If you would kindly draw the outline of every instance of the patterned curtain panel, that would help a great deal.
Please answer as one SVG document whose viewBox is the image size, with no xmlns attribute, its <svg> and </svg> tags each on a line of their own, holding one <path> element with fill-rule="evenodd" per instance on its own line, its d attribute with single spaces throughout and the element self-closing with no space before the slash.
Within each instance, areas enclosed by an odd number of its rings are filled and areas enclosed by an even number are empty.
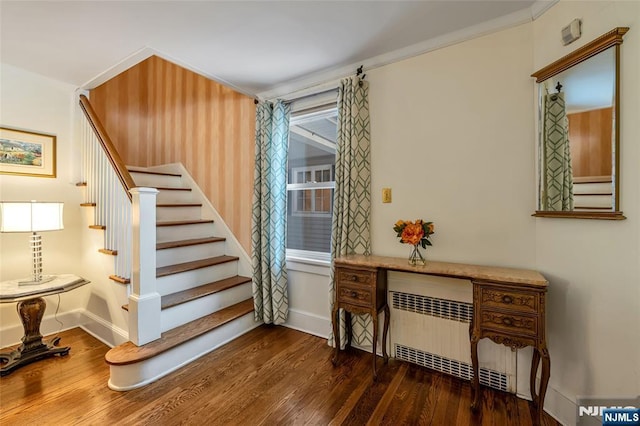
<svg viewBox="0 0 640 426">
<path fill-rule="evenodd" d="M 278 101 L 273 104 L 261 101 L 257 106 L 256 115 L 255 177 L 252 220 L 252 254 L 253 276 L 253 295 L 256 321 L 262 321 L 266 323 L 281 324 L 287 320 L 288 312 L 288 299 L 286 261 L 287 171 L 287 156 L 289 137 L 289 128 L 290 106 Z"/>
<path fill-rule="evenodd" d="M 543 186 L 542 190 L 543 210 L 556 211 L 573 211 L 573 184 L 570 149 L 568 134 L 568 121 L 565 106 L 564 93 L 553 93 L 545 96 L 544 101 L 543 147 L 544 155 Z"/>
<path fill-rule="evenodd" d="M 369 83 L 355 76 L 342 80 L 339 89 L 338 102 L 337 146 L 335 172 L 335 187 L 332 226 L 332 239 L 331 254 L 332 258 L 348 254 L 370 254 L 370 209 L 371 205 L 370 188 L 371 173 L 370 160 L 370 135 L 368 93 Z M 352 315 L 353 341 L 362 346 L 372 345 L 372 320 L 370 315 Z M 332 307 L 335 299 L 334 270 L 332 266 L 331 273 L 330 299 Z M 346 336 L 343 311 L 340 315 L 341 336 Z M 329 339 L 329 345 L 336 346 L 332 332 Z M 344 348 L 346 339 L 341 339 L 341 347 Z"/>
</svg>

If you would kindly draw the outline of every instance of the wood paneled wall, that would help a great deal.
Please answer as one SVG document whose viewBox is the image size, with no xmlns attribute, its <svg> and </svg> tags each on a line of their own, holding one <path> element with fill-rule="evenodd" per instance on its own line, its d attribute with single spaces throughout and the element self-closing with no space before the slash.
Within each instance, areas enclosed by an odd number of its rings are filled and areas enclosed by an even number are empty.
<svg viewBox="0 0 640 426">
<path fill-rule="evenodd" d="M 576 113 L 568 114 L 569 124 L 569 136 L 572 161 L 573 177 L 604 176 L 612 176 L 612 107 L 606 108 Z"/>
<path fill-rule="evenodd" d="M 253 99 L 195 73 L 157 57 L 153 56 L 91 91 L 90 100 L 126 164 L 134 166 L 147 167 L 171 163 L 182 162 L 249 254 L 251 250 L 251 218 L 254 168 L 255 107 Z"/>
</svg>

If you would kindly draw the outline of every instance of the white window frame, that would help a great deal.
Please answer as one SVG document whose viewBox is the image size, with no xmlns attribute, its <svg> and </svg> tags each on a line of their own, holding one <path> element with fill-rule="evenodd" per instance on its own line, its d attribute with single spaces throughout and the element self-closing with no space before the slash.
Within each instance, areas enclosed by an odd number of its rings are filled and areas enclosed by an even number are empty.
<svg viewBox="0 0 640 426">
<path fill-rule="evenodd" d="M 313 190 L 311 199 L 312 207 L 310 211 L 301 210 L 298 204 L 298 197 L 292 197 L 292 215 L 299 216 L 303 216 L 324 217 L 331 216 L 333 201 L 332 199 L 329 200 L 330 206 L 328 212 L 320 211 L 315 211 L 315 189 L 335 189 L 335 172 L 332 164 L 322 164 L 324 165 L 306 166 L 292 168 L 292 178 L 294 182 L 287 185 L 287 191 Z M 297 182 L 298 173 L 312 172 L 312 176 L 318 171 L 324 171 L 329 170 L 332 180 L 324 182 Z"/>
<path fill-rule="evenodd" d="M 337 110 L 337 90 L 335 91 L 327 91 L 321 94 L 313 96 L 309 96 L 305 95 L 305 99 L 301 101 L 294 101 L 292 104 L 292 116 L 290 122 L 290 127 L 326 116 L 331 116 L 335 114 Z M 330 252 L 319 252 L 286 248 L 287 264 L 287 268 L 292 270 L 329 276 L 329 269 L 331 262 L 331 256 Z M 299 189 L 335 189 L 335 169 L 333 169 L 332 178 L 332 182 L 325 182 L 304 184 L 292 183 L 287 185 L 287 191 Z M 302 111 L 321 107 L 320 111 L 305 113 Z M 330 105 L 330 107 L 326 108 L 323 107 Z M 331 202 L 333 208 L 333 199 Z"/>
</svg>

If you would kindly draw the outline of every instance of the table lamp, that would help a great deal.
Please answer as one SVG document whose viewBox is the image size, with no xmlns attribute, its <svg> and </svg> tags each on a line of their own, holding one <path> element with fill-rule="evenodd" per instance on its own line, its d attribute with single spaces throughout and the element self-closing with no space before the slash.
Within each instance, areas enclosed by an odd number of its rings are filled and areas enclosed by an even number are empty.
<svg viewBox="0 0 640 426">
<path fill-rule="evenodd" d="M 17 232 L 31 232 L 30 244 L 32 255 L 32 272 L 31 279 L 19 281 L 19 285 L 32 285 L 41 284 L 53 280 L 56 276 L 46 276 L 42 275 L 42 246 L 41 237 L 38 232 L 46 231 L 61 230 L 64 228 L 63 223 L 63 203 L 59 202 L 39 202 L 35 201 L 27 202 L 8 202 L 2 201 L 0 204 L 0 232 L 6 233 Z"/>
</svg>

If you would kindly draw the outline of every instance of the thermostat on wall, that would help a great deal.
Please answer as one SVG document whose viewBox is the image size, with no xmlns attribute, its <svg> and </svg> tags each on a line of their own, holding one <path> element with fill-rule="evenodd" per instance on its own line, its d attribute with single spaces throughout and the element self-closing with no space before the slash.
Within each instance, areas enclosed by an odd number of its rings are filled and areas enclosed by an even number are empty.
<svg viewBox="0 0 640 426">
<path fill-rule="evenodd" d="M 574 19 L 570 24 L 562 29 L 562 35 L 563 45 L 567 45 L 580 38 L 581 34 L 581 19 Z"/>
</svg>

